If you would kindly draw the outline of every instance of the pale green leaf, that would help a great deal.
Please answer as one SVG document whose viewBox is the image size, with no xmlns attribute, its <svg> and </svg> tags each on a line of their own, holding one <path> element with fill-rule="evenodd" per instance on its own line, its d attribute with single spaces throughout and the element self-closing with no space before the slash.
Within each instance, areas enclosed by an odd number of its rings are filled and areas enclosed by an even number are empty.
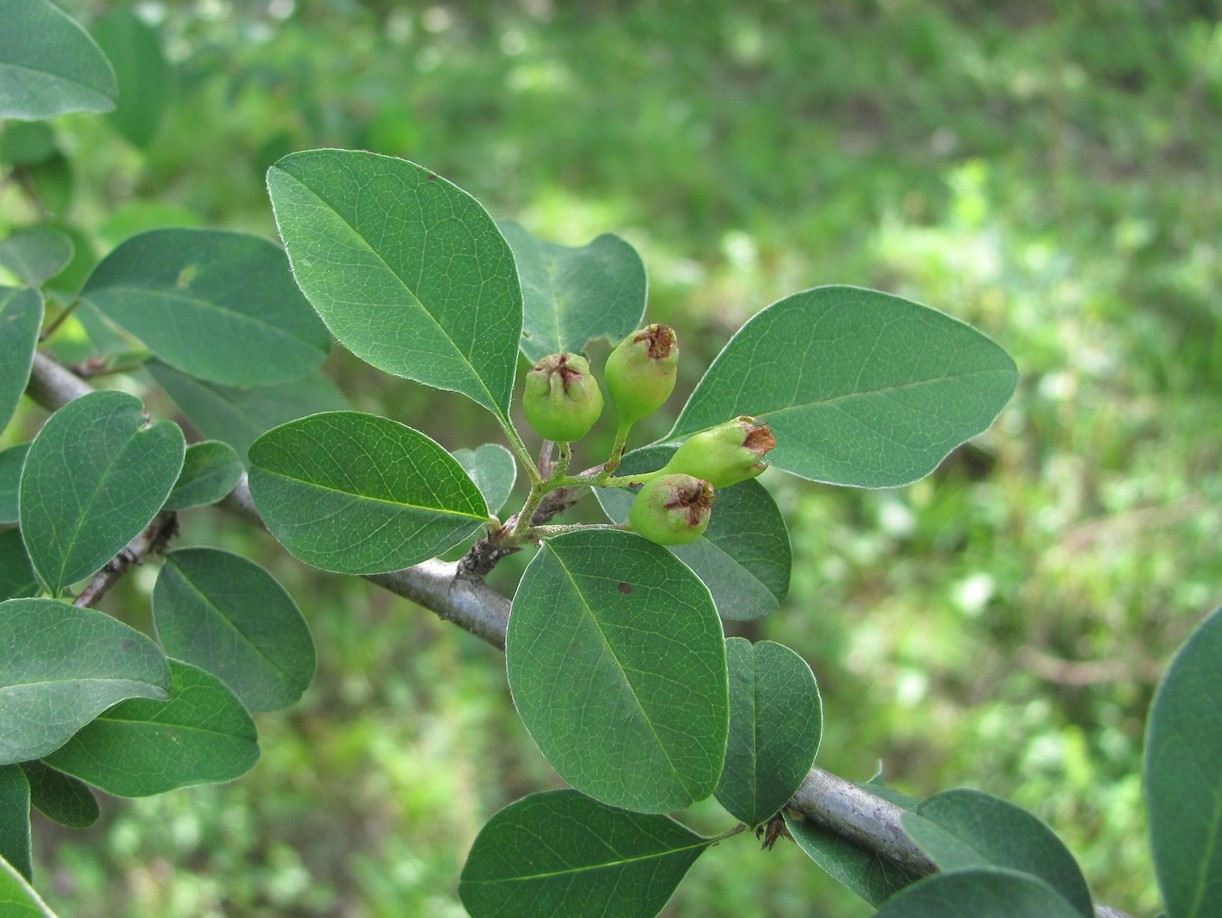
<svg viewBox="0 0 1222 918">
<path fill-rule="evenodd" d="M 484 444 L 474 449 L 456 449 L 451 452 L 482 493 L 491 513 L 499 513 L 509 498 L 516 480 L 517 464 L 511 452 L 498 444 Z"/>
<path fill-rule="evenodd" d="M 72 260 L 74 248 L 71 238 L 65 232 L 46 226 L 35 226 L 15 231 L 0 242 L 0 265 L 30 287 L 38 287 L 61 272 Z"/>
<path fill-rule="evenodd" d="M 216 503 L 230 493 L 241 478 L 243 467 L 241 461 L 232 447 L 220 441 L 208 440 L 187 447 L 181 472 L 165 504 L 165 509 L 174 511 Z"/>
<path fill-rule="evenodd" d="M 120 7 L 111 10 L 92 24 L 92 34 L 114 68 L 119 92 L 115 109 L 107 117 L 122 136 L 138 147 L 146 148 L 150 146 L 162 118 L 172 85 L 172 74 L 161 49 L 158 35 L 131 9 Z"/>
<path fill-rule="evenodd" d="M 0 913 L 7 918 L 57 918 L 54 914 L 17 870 L 0 856 Z"/>
</svg>

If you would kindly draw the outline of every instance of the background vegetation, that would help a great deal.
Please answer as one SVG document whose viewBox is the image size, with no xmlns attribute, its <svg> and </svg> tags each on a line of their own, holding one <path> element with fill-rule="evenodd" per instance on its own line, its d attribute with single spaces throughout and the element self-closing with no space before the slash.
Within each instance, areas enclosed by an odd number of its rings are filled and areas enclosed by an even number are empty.
<svg viewBox="0 0 1222 918">
<path fill-rule="evenodd" d="M 575 245 L 612 230 L 637 245 L 651 274 L 650 316 L 680 329 L 688 387 L 730 334 L 752 313 L 789 292 L 825 283 L 858 283 L 914 298 L 977 325 L 1014 355 L 1023 377 L 1017 396 L 988 435 L 953 455 L 934 477 L 899 491 L 851 492 L 767 477 L 790 523 L 796 561 L 791 595 L 780 612 L 750 633 L 785 641 L 812 663 L 826 702 L 822 766 L 864 780 L 882 763 L 889 782 L 913 796 L 969 784 L 1031 807 L 1068 840 L 1101 900 L 1143 914 L 1157 908 L 1138 782 L 1143 720 L 1157 676 L 1177 644 L 1222 595 L 1222 251 L 1222 23 L 1212 2 L 852 2 L 450 2 L 427 7 L 379 0 L 141 3 L 173 64 L 173 101 L 151 147 L 139 151 L 97 116 L 62 117 L 53 128 L 70 161 L 39 172 L 44 206 L 96 254 L 150 226 L 199 224 L 274 234 L 262 173 L 283 152 L 322 146 L 361 147 L 422 162 L 544 238 Z M 303 606 L 319 645 L 319 675 L 300 706 L 259 720 L 264 758 L 242 781 L 138 801 L 106 801 L 102 821 L 85 833 L 36 824 L 41 892 L 70 916 L 461 915 L 455 888 L 465 852 L 485 818 L 510 799 L 556 782 L 510 709 L 500 654 L 368 584 L 307 572 L 266 539 L 205 510 L 185 519 L 183 544 L 236 545 L 273 569 Z M 792 844 L 762 855 L 741 838 L 700 860 L 668 910 L 671 915 L 865 915 L 870 909 L 825 879 Z M 453 448 L 498 439 L 478 409 L 405 382 L 374 376 L 338 353 L 329 368 L 355 406 L 420 426 Z M 0 189 L 3 230 L 37 216 L 17 185 Z M 105 608 L 123 616 L 125 595 L 150 587 L 154 570 L 142 570 L 107 598 Z M 87 23 L 108 5 L 80 1 L 64 6 Z M 695 821 L 721 828 L 726 816 L 710 802 Z M 508 583 L 523 564 L 512 558 L 495 576 Z M 25 404 L 30 431 L 42 416 Z"/>
</svg>

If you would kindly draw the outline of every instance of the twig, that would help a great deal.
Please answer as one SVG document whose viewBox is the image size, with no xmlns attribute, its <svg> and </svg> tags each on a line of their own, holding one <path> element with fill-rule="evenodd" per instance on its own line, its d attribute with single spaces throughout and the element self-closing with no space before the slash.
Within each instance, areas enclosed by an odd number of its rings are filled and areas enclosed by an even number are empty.
<svg viewBox="0 0 1222 918">
<path fill-rule="evenodd" d="M 151 554 L 163 552 L 169 542 L 177 532 L 177 517 L 172 511 L 162 511 L 155 516 L 148 526 L 96 574 L 91 582 L 73 601 L 76 606 L 91 607 L 134 566 L 140 564 Z"/>
</svg>

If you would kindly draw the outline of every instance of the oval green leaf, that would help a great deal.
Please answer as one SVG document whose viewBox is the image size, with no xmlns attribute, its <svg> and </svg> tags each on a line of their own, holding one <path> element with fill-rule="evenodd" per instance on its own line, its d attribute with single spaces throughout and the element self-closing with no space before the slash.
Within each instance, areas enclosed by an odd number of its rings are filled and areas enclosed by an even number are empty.
<svg viewBox="0 0 1222 918">
<path fill-rule="evenodd" d="M 176 228 L 148 230 L 124 242 L 96 266 L 81 294 L 111 320 L 134 335 L 165 362 L 190 375 L 221 384 L 242 387 L 263 386 L 295 379 L 320 366 L 330 347 L 330 337 L 294 283 L 284 251 L 260 236 L 217 230 Z"/>
<path fill-rule="evenodd" d="M 609 805 L 655 814 L 680 809 L 713 793 L 722 769 L 728 726 L 728 705 L 725 646 L 720 623 L 708 591 L 694 574 L 666 550 L 632 534 L 611 529 L 569 533 L 548 541 L 528 566 L 513 601 L 506 639 L 507 672 L 515 704 L 532 738 L 560 776 L 575 788 Z"/>
<path fill-rule="evenodd" d="M 774 466 L 807 479 L 848 486 L 877 488 L 901 486 L 927 475 L 954 447 L 987 429 L 1010 397 L 1017 383 L 1017 368 L 1004 350 L 973 328 L 935 310 L 895 296 L 855 287 L 827 286 L 798 293 L 769 306 L 744 325 L 721 352 L 693 392 L 667 440 L 674 441 L 738 415 L 751 415 L 767 421 L 778 441 L 768 458 Z"/>
<path fill-rule="evenodd" d="M 857 844 L 838 833 L 797 817 L 789 810 L 782 810 L 785 824 L 791 836 L 804 853 L 836 880 L 872 905 L 877 906 L 900 890 L 921 878 L 921 874 L 895 865 L 875 852 Z"/>
<path fill-rule="evenodd" d="M 770 493 L 758 481 L 747 481 L 717 491 L 710 525 L 704 535 L 688 545 L 666 547 L 696 573 L 712 594 L 718 613 L 722 618 L 736 620 L 758 619 L 775 612 L 788 591 L 792 554 L 786 523 Z M 673 447 L 653 446 L 633 451 L 625 457 L 617 474 L 629 476 L 661 468 L 674 451 Z M 594 492 L 608 516 L 618 524 L 626 521 L 633 498 L 633 491 L 601 487 Z"/>
<path fill-rule="evenodd" d="M 50 910 L 22 875 L 5 859 L 0 856 L 0 913 L 7 918 L 56 918 L 55 914 Z"/>
<path fill-rule="evenodd" d="M 912 884 L 888 900 L 876 913 L 877 918 L 945 918 L 949 916 L 971 916 L 975 918 L 1078 918 L 1078 912 L 1052 888 L 1036 877 L 1008 869 L 983 867 L 937 874 Z"/>
<path fill-rule="evenodd" d="M 822 705 L 815 678 L 807 662 L 786 646 L 768 641 L 753 644 L 743 638 L 727 639 L 730 710 L 730 725 L 725 764 L 716 792 L 717 800 L 735 817 L 753 828 L 769 819 L 792 797 L 813 765 L 822 734 Z"/>
<path fill-rule="evenodd" d="M 253 499 L 273 535 L 297 558 L 319 568 L 343 573 L 364 574 L 398 570 L 442 553 L 478 530 L 489 518 L 482 494 L 454 458 L 430 438 L 395 421 L 357 412 L 335 412 L 316 415 L 286 424 L 264 434 L 250 446 L 250 487 Z"/>
<path fill-rule="evenodd" d="M 72 260 L 74 248 L 71 238 L 65 233 L 47 226 L 35 226 L 16 231 L 0 242 L 0 266 L 7 269 L 28 286 L 39 287 L 46 281 L 60 273 Z"/>
<path fill-rule="evenodd" d="M 522 321 L 522 296 L 512 251 L 488 214 L 473 197 L 428 170 L 403 160 L 359 151 L 318 150 L 292 154 L 280 160 L 267 173 L 274 213 L 299 286 L 337 339 L 361 359 L 386 372 L 442 389 L 460 392 L 508 420 Z"/>
<path fill-rule="evenodd" d="M 115 74 L 99 47 L 83 28 L 47 0 L 5 0 L 3 7 L 4 28 L 0 33 L 0 118 L 39 120 L 74 111 L 106 112 L 114 107 L 117 88 Z"/>
<path fill-rule="evenodd" d="M 24 542 L 35 569 L 50 592 L 58 595 L 64 588 L 99 570 L 148 524 L 163 505 L 182 467 L 185 445 L 182 429 L 167 420 L 148 425 L 139 399 L 129 394 L 110 390 L 90 393 L 61 408 L 47 421 L 27 452 L 19 488 L 19 516 Z"/>
<path fill-rule="evenodd" d="M 44 757 L 48 765 L 117 796 L 138 797 L 161 793 L 192 785 L 227 782 L 249 771 L 259 756 L 254 723 L 240 701 L 213 675 L 188 664 L 170 660 L 172 681 L 168 701 L 135 700 L 122 702 L 95 719 L 52 754 Z"/>
<path fill-rule="evenodd" d="M 221 500 L 232 491 L 242 476 L 243 468 L 241 461 L 232 447 L 220 441 L 208 440 L 187 447 L 181 472 L 165 504 L 163 509 L 176 511 L 193 507 L 208 505 Z"/>
<path fill-rule="evenodd" d="M 234 554 L 209 548 L 187 548 L 168 553 L 151 598 L 157 637 L 170 656 L 193 664 L 219 677 L 251 711 L 275 711 L 295 703 L 312 680 L 316 662 L 314 645 L 307 626 L 295 603 L 281 585 L 263 568 Z"/>
<path fill-rule="evenodd" d="M 16 764 L 0 766 L 0 856 L 19 871 L 28 880 L 32 880 L 30 818 L 31 790 L 22 768 Z"/>
<path fill-rule="evenodd" d="M 1158 881 L 1170 918 L 1201 918 L 1222 913 L 1222 778 L 1222 632 L 1222 609 L 1217 609 L 1201 624 L 1181 647 L 1159 685 L 1152 704 L 1145 741 L 1143 786 L 1150 823 L 1150 838 Z"/>
<path fill-rule="evenodd" d="M 118 94 L 116 107 L 107 117 L 121 135 L 137 147 L 148 148 L 152 142 L 164 112 L 172 83 L 172 74 L 161 49 L 157 33 L 129 8 L 115 8 L 92 24 L 92 34 L 114 68 L 117 80 Z"/>
<path fill-rule="evenodd" d="M 21 538 L 20 530 L 15 529 L 0 530 L 0 601 L 14 598 L 34 596 L 39 590 L 39 584 Z"/>
<path fill-rule="evenodd" d="M 14 523 L 18 521 L 18 509 L 17 505 L 19 481 L 25 457 L 29 447 L 28 443 L 10 447 L 0 452 L 0 523 Z"/>
<path fill-rule="evenodd" d="M 636 329 L 644 316 L 647 297 L 647 281 L 644 265 L 633 247 L 614 234 L 603 234 L 583 247 L 569 247 L 537 239 L 518 223 L 506 220 L 496 223 L 512 248 L 522 286 L 524 316 L 520 349 L 532 363 L 550 354 L 584 351 L 589 341 L 604 337 L 616 343 Z"/>
<path fill-rule="evenodd" d="M 171 681 L 166 659 L 159 648 L 146 636 L 104 614 L 51 599 L 13 599 L 0 604 L 0 710 L 6 712 L 0 724 L 0 764 L 17 763 L 41 757 L 55 749 L 110 706 L 129 698 L 163 699 Z"/>
<path fill-rule="evenodd" d="M 509 498 L 516 480 L 517 465 L 512 453 L 500 444 L 484 444 L 474 449 L 456 449 L 451 452 L 482 493 L 490 512 L 498 514 Z"/>
<path fill-rule="evenodd" d="M 711 843 L 668 817 L 635 813 L 609 807 L 572 790 L 563 790 L 529 796 L 502 809 L 484 826 L 475 840 L 462 873 L 459 890 L 462 903 L 474 918 L 534 915 L 651 917 L 661 910 L 695 860 Z"/>
<path fill-rule="evenodd" d="M 82 782 L 46 766 L 43 762 L 36 760 L 22 763 L 21 767 L 30 785 L 31 804 L 47 817 L 60 824 L 72 828 L 86 828 L 96 822 L 100 814 L 98 802 L 92 791 Z"/>
<path fill-rule="evenodd" d="M 22 288 L 0 287 L 0 431 L 7 425 L 28 382 L 43 317 L 43 299 L 39 290 Z"/>
</svg>

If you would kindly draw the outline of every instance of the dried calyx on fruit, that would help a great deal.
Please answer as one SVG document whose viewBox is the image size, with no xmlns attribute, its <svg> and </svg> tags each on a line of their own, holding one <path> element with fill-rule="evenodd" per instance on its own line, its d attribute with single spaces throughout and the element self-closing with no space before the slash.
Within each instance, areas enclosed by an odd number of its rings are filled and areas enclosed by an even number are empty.
<svg viewBox="0 0 1222 918">
<path fill-rule="evenodd" d="M 529 372 L 526 379 L 523 406 L 527 420 L 543 438 L 558 442 L 568 442 L 582 439 L 598 420 L 604 404 L 602 394 L 585 358 L 570 352 L 543 357 Z"/>
<path fill-rule="evenodd" d="M 762 459 L 775 445 L 775 438 L 767 424 L 749 416 L 742 416 L 692 435 L 676 451 L 663 469 L 663 473 L 683 473 L 707 480 L 717 489 L 759 476 L 768 466 Z"/>
<path fill-rule="evenodd" d="M 605 366 L 604 375 L 609 397 L 618 417 L 621 429 L 653 414 L 664 404 L 674 389 L 679 351 L 675 332 L 666 325 L 653 324 L 626 337 L 609 355 Z"/>
<path fill-rule="evenodd" d="M 680 545 L 689 543 L 700 537 L 708 527 L 714 501 L 714 490 L 708 481 L 684 474 L 668 474 L 647 481 L 635 498 L 629 512 L 628 520 L 632 530 L 652 542 L 663 545 Z"/>
</svg>

